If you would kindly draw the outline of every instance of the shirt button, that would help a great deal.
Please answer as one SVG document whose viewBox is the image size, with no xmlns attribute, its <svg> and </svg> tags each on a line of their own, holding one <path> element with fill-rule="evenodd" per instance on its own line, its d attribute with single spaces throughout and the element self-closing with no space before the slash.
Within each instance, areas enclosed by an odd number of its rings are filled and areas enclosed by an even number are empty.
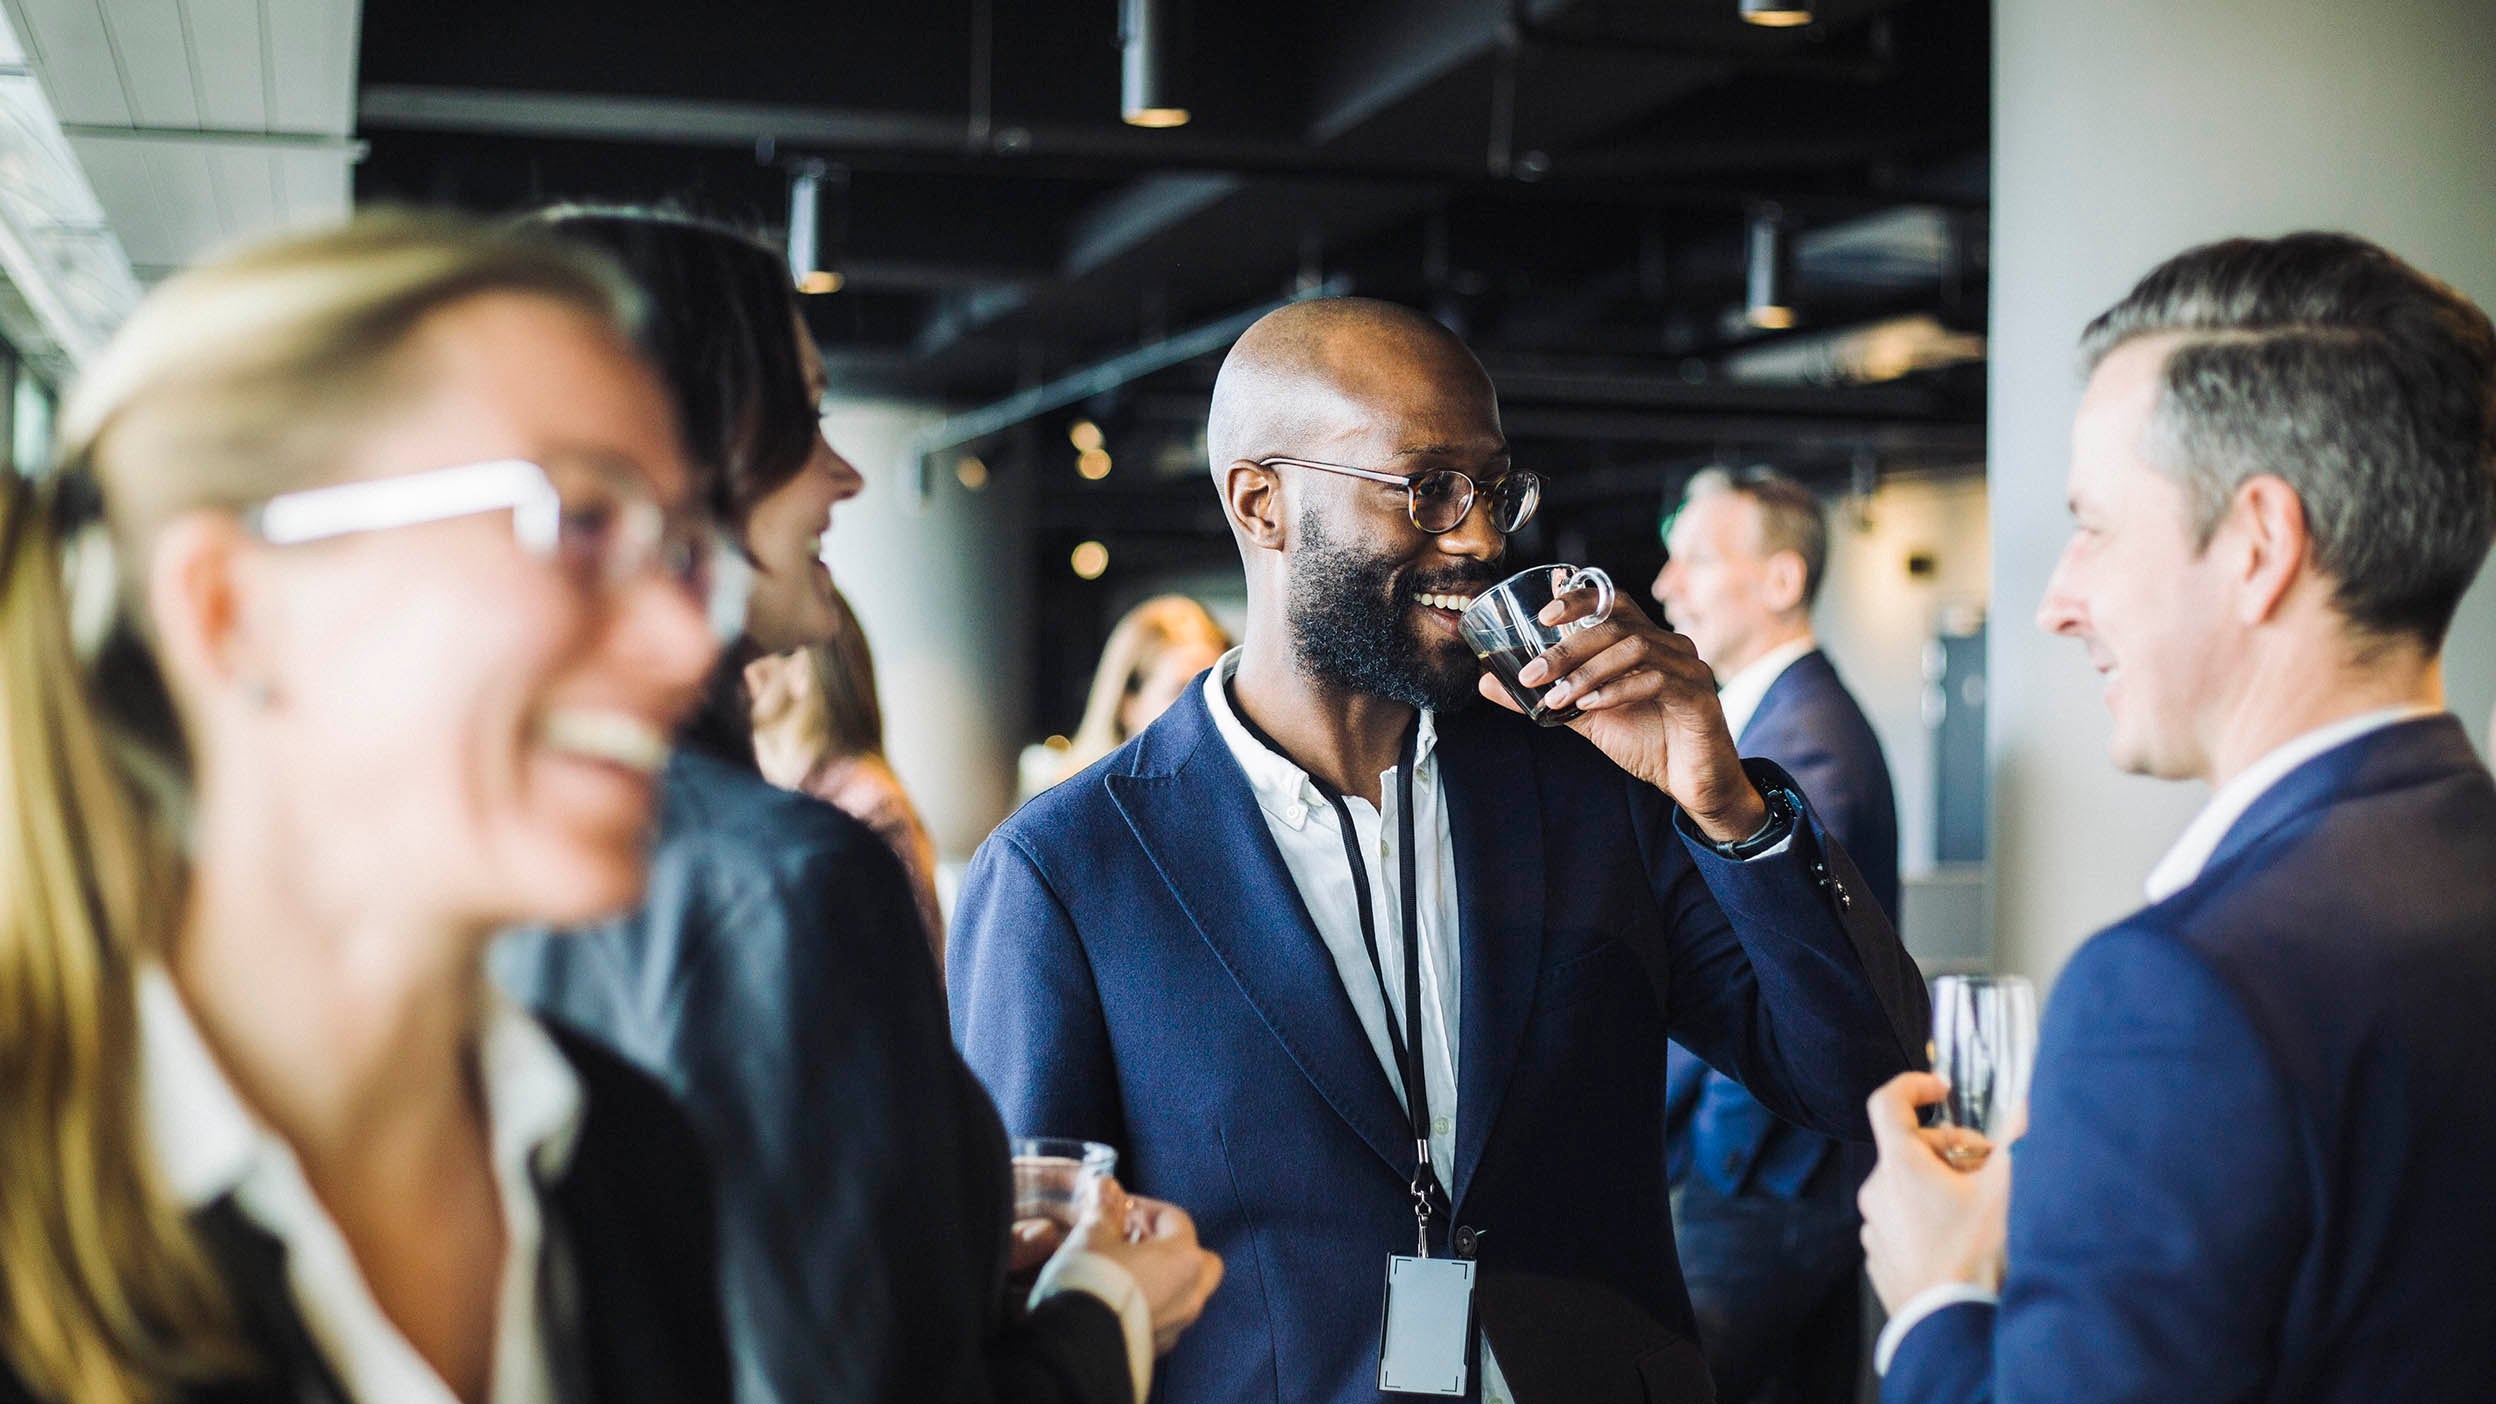
<svg viewBox="0 0 2496 1404">
<path fill-rule="evenodd" d="M 1432 1124 L 1433 1135 L 1444 1137 L 1451 1134 L 1451 1122 L 1447 1116 L 1442 1115 L 1435 1118 Z"/>
<path fill-rule="evenodd" d="M 1285 818 L 1288 824 L 1296 830 L 1304 825 L 1308 815 L 1308 811 L 1305 805 L 1295 803 L 1286 812 Z"/>
</svg>

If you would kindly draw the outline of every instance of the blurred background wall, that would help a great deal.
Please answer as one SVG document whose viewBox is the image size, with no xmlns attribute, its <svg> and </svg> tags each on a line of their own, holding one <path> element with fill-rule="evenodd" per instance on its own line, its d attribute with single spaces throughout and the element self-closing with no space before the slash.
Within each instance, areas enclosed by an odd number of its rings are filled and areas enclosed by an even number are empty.
<svg viewBox="0 0 2496 1404">
<path fill-rule="evenodd" d="M 2202 788 L 2115 776 L 2104 757 L 2109 726 L 2082 649 L 2034 630 L 2032 614 L 2068 530 L 2062 495 L 2069 422 L 2080 392 L 2073 351 L 2080 327 L 2158 261 L 2197 241 L 2316 227 L 2346 229 L 2380 241 L 2487 305 L 2496 305 L 2496 52 L 2486 0 L 2410 0 L 2389 6 L 2329 0 L 2001 0 L 1996 6 L 1990 425 L 1995 627 L 1991 634 L 1997 956 L 2005 968 L 2049 978 L 2086 934 L 2139 903 L 2143 878 L 2205 797 Z M 2447 648 L 2449 702 L 2482 744 L 2496 685 L 2496 587 L 2483 572 Z"/>
</svg>

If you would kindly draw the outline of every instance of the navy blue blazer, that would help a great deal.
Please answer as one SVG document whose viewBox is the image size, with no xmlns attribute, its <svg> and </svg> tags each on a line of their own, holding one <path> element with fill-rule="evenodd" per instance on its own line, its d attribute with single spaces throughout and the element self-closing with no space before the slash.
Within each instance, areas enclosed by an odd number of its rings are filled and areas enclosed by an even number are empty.
<svg viewBox="0 0 2496 1404">
<path fill-rule="evenodd" d="M 1899 901 L 1899 841 L 1892 781 L 1877 736 L 1825 653 L 1815 649 L 1788 666 L 1768 689 L 1737 740 L 1742 754 L 1774 761 L 1793 776 L 1819 816 L 1856 864 L 1872 896 L 1894 920 Z M 1837 1142 L 1778 1119 L 1735 1080 L 1712 1069 L 1677 1042 L 1668 1049 L 1667 1122 L 1673 1179 L 1695 1170 L 1726 1196 L 1755 1190 L 1790 1199 L 1800 1195 L 1838 1154 Z M 1851 1193 L 1841 1181 L 1826 1180 L 1830 1193 Z"/>
<path fill-rule="evenodd" d="M 1702 1398 L 1706 1385 L 1673 1247 L 1660 1145 L 1665 1028 L 1745 1075 L 1782 1114 L 1843 1135 L 1866 1137 L 1862 1098 L 1911 1061 L 1929 1018 L 1923 982 L 1850 862 L 1809 816 L 1786 853 L 1739 865 L 1684 837 L 1666 796 L 1620 771 L 1581 738 L 1484 707 L 1441 716 L 1437 750 L 1456 853 L 1462 956 L 1461 1062 L 1455 1163 L 1444 1171 L 1457 1224 L 1479 1235 L 1479 1316 L 1522 1400 Z M 1403 1110 L 1198 686 L 1128 746 L 1028 804 L 983 845 L 965 879 L 949 958 L 955 1035 L 1016 1133 L 1084 1136 L 1118 1145 L 1129 1185 L 1186 1207 L 1229 1267 L 1224 1287 L 1158 1373 L 1163 1401 L 1374 1401 L 1385 1258 L 1412 1251 L 1412 1141 Z"/>
<path fill-rule="evenodd" d="M 2029 1133 L 2015 1148 L 2007 1280 L 2000 1305 L 1946 1308 L 1907 1334 L 1884 1382 L 1885 1401 L 2019 1400 L 2479 1404 L 2496 1398 L 2496 788 L 2453 717 L 2401 723 L 2338 747 L 2291 772 L 2238 819 L 2195 884 L 2092 938 L 2061 975 L 2043 1027 Z"/>
<path fill-rule="evenodd" d="M 648 893 L 637 911 L 584 932 L 514 934 L 495 952 L 497 973 L 515 996 L 595 1037 L 661 1081 L 683 1104 L 717 1167 L 721 1287 L 740 1404 L 1131 1404 L 1133 1390 L 1120 1323 L 1097 1299 L 1069 1292 L 1026 1314 L 1005 1292 L 1011 1190 L 1004 1128 L 951 1045 L 939 982 L 907 882 L 888 845 L 848 814 L 695 750 L 680 750 L 668 767 Z"/>
</svg>

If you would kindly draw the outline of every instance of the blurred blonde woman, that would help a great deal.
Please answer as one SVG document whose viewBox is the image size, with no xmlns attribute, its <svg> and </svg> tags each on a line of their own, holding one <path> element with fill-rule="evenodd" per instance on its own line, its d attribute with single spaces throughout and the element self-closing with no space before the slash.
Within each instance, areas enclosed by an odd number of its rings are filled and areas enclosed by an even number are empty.
<svg viewBox="0 0 2496 1404">
<path fill-rule="evenodd" d="M 0 1211 L 0 1400 L 449 1403 L 726 1399 L 705 1175 L 688 1127 L 638 1073 L 488 993 L 479 964 L 490 935 L 515 921 L 584 921 L 637 899 L 665 738 L 696 704 L 734 588 L 706 517 L 683 509 L 685 472 L 666 399 L 629 347 L 621 297 L 603 264 L 534 240 L 394 217 L 248 249 L 172 279 L 154 293 L 89 368 L 64 409 L 59 479 L 41 489 L 0 477 Z"/>
<path fill-rule="evenodd" d="M 829 593 L 834 622 L 830 639 L 807 647 L 758 658 L 746 665 L 744 676 L 752 708 L 755 758 L 763 776 L 774 784 L 824 800 L 869 826 L 892 849 L 908 876 L 932 953 L 941 969 L 944 929 L 935 886 L 936 851 L 923 821 L 885 756 L 884 728 L 871 653 L 854 611 L 836 588 Z"/>
<path fill-rule="evenodd" d="M 1084 715 L 1059 766 L 1056 779 L 1067 778 L 1102 758 L 1153 722 L 1179 697 L 1190 682 L 1220 658 L 1232 644 L 1227 634 L 1198 601 L 1175 593 L 1151 598 L 1133 607 L 1112 630 L 1095 673 Z"/>
</svg>

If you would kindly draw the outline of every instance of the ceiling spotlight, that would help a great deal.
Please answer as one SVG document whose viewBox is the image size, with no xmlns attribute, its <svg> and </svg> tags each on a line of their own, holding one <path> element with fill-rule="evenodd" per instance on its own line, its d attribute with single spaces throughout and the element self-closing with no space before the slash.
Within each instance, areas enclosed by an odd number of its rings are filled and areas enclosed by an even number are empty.
<svg viewBox="0 0 2496 1404">
<path fill-rule="evenodd" d="M 1782 211 L 1776 205 L 1763 205 L 1753 212 L 1746 232 L 1746 290 L 1745 319 L 1754 327 L 1779 331 L 1796 325 L 1797 316 L 1792 294 L 1793 274 L 1791 242 L 1784 227 Z"/>
<path fill-rule="evenodd" d="M 1191 112 L 1177 100 L 1173 71 L 1176 67 L 1174 0 L 1120 0 L 1120 42 L 1122 53 L 1121 116 L 1128 125 L 1149 128 L 1171 128 L 1187 124 Z"/>
<path fill-rule="evenodd" d="M 1111 456 L 1103 449 L 1095 448 L 1080 452 L 1077 465 L 1079 476 L 1090 481 L 1100 481 L 1108 476 L 1112 467 Z"/>
<path fill-rule="evenodd" d="M 1107 570 L 1109 557 L 1107 547 L 1097 540 L 1088 540 L 1075 547 L 1071 555 L 1070 562 L 1073 572 L 1080 578 L 1086 580 L 1098 580 Z"/>
<path fill-rule="evenodd" d="M 1103 434 L 1095 422 L 1088 419 L 1077 419 L 1070 424 L 1068 430 L 1069 441 L 1078 451 L 1089 452 L 1103 449 L 1105 442 Z"/>
<path fill-rule="evenodd" d="M 1753 24 L 1768 27 L 1790 27 L 1806 25 L 1813 21 L 1814 15 L 1809 0 L 1739 0 L 1739 12 L 1742 19 Z"/>
<path fill-rule="evenodd" d="M 823 191 L 825 184 L 845 184 L 846 172 L 820 161 L 801 161 L 791 167 L 787 259 L 800 292 L 822 294 L 839 291 L 845 280 L 832 266 L 838 257 L 827 253 L 823 217 Z"/>
</svg>

